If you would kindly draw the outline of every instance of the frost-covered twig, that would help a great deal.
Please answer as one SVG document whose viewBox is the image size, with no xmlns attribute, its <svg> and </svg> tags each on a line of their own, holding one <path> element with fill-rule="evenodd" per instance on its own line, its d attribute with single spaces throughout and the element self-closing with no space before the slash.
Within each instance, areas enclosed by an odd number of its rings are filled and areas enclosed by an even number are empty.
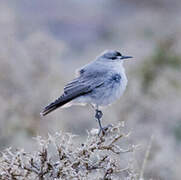
<svg viewBox="0 0 181 180">
<path fill-rule="evenodd" d="M 129 164 L 126 165 L 126 167 L 122 167 L 121 161 L 120 161 L 124 153 L 128 153 L 134 151 L 136 146 L 125 147 L 123 148 L 119 145 L 119 141 L 123 138 L 127 138 L 127 135 L 125 135 L 121 132 L 122 126 L 118 124 L 118 126 L 110 128 L 105 135 L 100 137 L 94 133 L 88 132 L 87 140 L 83 144 L 76 142 L 76 136 L 69 133 L 64 133 L 60 132 L 53 135 L 49 135 L 47 139 L 43 139 L 42 137 L 37 137 L 36 139 L 40 148 L 36 152 L 32 153 L 28 153 L 23 150 L 16 150 L 8 149 L 3 152 L 0 158 L 0 179 L 5 180 L 16 179 L 20 180 L 27 179 L 40 179 L 38 180 L 47 179 L 99 179 L 120 179 L 120 177 L 134 179 L 136 175 L 132 168 L 129 168 Z"/>
</svg>

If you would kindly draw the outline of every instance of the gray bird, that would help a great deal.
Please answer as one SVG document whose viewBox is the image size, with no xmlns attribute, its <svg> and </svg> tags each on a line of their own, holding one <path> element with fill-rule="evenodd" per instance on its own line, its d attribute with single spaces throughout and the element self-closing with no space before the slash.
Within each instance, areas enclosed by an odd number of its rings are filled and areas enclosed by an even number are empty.
<svg viewBox="0 0 181 180">
<path fill-rule="evenodd" d="M 62 95 L 52 103 L 45 107 L 41 113 L 40 112 L 41 116 L 44 116 L 58 108 L 67 106 L 75 104 L 90 104 L 94 108 L 96 113 L 95 116 L 99 124 L 100 129 L 99 134 L 102 132 L 104 134 L 108 127 L 102 127 L 101 123 L 101 119 L 103 114 L 98 107 L 102 106 L 106 106 L 112 103 L 116 100 L 119 99 L 125 90 L 127 85 L 127 79 L 123 65 L 124 60 L 133 57 L 129 56 L 124 56 L 119 52 L 114 50 L 110 50 L 104 52 L 93 61 L 81 68 L 78 72 L 78 76 L 64 87 L 64 91 Z"/>
</svg>

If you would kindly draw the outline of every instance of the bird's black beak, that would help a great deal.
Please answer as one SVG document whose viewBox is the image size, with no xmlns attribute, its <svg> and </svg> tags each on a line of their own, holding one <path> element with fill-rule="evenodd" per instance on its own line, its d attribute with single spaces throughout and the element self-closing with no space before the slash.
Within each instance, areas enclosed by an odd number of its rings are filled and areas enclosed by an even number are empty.
<svg viewBox="0 0 181 180">
<path fill-rule="evenodd" d="M 132 56 L 121 56 L 120 59 L 125 59 L 134 58 Z"/>
</svg>

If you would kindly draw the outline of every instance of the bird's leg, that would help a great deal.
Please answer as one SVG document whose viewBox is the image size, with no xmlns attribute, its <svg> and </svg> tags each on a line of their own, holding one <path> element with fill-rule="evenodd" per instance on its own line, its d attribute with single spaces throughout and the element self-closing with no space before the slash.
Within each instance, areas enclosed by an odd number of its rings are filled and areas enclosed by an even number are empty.
<svg viewBox="0 0 181 180">
<path fill-rule="evenodd" d="M 109 124 L 108 126 L 104 127 L 102 127 L 101 120 L 101 119 L 103 115 L 102 111 L 99 110 L 98 105 L 93 106 L 95 105 L 91 104 L 89 104 L 96 112 L 95 117 L 97 120 L 99 124 L 99 129 L 100 127 L 98 135 L 100 135 L 102 131 L 103 136 L 105 134 L 107 129 L 110 127 L 111 127 L 113 126 Z"/>
<path fill-rule="evenodd" d="M 97 109 L 96 108 L 96 112 L 95 117 L 97 120 L 99 124 L 99 128 L 100 128 L 98 135 L 100 135 L 102 131 L 103 136 L 105 134 L 107 129 L 110 127 L 111 127 L 111 125 L 105 126 L 107 127 L 102 127 L 101 120 L 101 119 L 103 115 L 102 111 L 101 111 Z"/>
<path fill-rule="evenodd" d="M 97 120 L 99 124 L 99 128 L 100 128 L 98 135 L 100 135 L 101 131 L 104 135 L 105 133 L 104 127 L 103 129 L 101 122 L 101 119 L 103 115 L 102 111 L 101 111 L 97 109 L 96 108 L 96 112 L 95 117 Z"/>
</svg>

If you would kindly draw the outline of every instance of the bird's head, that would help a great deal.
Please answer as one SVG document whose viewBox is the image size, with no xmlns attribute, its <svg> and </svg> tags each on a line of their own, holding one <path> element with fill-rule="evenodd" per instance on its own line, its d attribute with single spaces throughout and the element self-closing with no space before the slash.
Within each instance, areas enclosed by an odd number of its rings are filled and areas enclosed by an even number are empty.
<svg viewBox="0 0 181 180">
<path fill-rule="evenodd" d="M 126 56 L 122 55 L 119 51 L 114 50 L 111 50 L 103 52 L 99 58 L 101 61 L 117 62 L 124 62 L 122 61 L 130 58 L 132 58 L 132 56 Z"/>
</svg>

